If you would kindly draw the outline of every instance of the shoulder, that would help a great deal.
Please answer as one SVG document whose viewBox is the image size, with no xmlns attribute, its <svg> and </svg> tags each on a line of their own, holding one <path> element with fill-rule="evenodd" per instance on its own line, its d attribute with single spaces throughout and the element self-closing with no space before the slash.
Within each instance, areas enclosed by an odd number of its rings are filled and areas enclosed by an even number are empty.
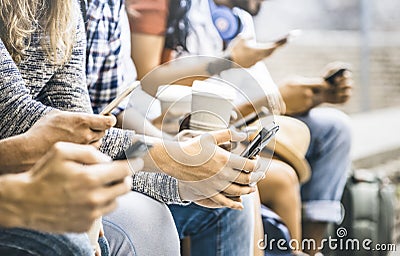
<svg viewBox="0 0 400 256">
<path fill-rule="evenodd" d="M 168 0 L 126 0 L 126 7 L 132 32 L 149 34 L 158 35 L 163 35 L 166 28 L 166 24 L 168 16 L 169 2 Z"/>
</svg>

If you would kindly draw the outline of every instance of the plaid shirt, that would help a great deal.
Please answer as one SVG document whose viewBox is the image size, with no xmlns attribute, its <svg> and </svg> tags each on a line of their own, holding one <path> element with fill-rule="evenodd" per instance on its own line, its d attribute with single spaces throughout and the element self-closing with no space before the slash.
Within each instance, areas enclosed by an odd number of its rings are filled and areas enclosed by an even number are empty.
<svg viewBox="0 0 400 256">
<path fill-rule="evenodd" d="M 87 83 L 92 106 L 94 113 L 98 113 L 118 95 L 118 86 L 122 85 L 123 77 L 121 51 L 121 41 L 120 14 L 124 5 L 124 0 L 90 0 L 86 11 L 87 51 L 87 63 L 86 67 L 87 77 Z M 117 114 L 123 109 L 116 109 L 112 114 Z"/>
</svg>

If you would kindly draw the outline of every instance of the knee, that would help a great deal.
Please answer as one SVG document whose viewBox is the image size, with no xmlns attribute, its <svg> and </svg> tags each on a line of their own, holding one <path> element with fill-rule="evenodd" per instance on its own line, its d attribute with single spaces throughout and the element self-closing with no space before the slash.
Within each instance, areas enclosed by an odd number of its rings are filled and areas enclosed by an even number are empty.
<svg viewBox="0 0 400 256">
<path fill-rule="evenodd" d="M 299 182 L 297 174 L 295 170 L 291 166 L 284 162 L 279 160 L 273 159 L 271 165 L 266 175 L 265 181 L 270 183 L 266 185 L 266 190 L 271 191 L 271 190 L 282 191 L 299 190 Z"/>
<path fill-rule="evenodd" d="M 321 140 L 333 143 L 342 147 L 346 147 L 350 148 L 351 143 L 352 135 L 350 120 L 349 116 L 337 109 L 331 108 L 317 108 L 311 110 L 308 117 L 303 120 L 306 123 L 310 130 L 312 137 L 317 137 Z"/>
<path fill-rule="evenodd" d="M 277 160 L 273 160 L 272 164 L 271 164 L 273 168 L 273 172 L 277 174 L 278 176 L 278 180 L 277 184 L 281 187 L 287 189 L 297 189 L 299 186 L 299 182 L 297 174 L 295 170 L 288 164 L 282 161 Z"/>
<path fill-rule="evenodd" d="M 127 251 L 122 255 L 161 255 L 164 251 L 172 254 L 179 252 L 179 239 L 171 213 L 166 205 L 137 192 L 131 192 L 126 195 L 118 198 L 119 207 L 113 212 L 103 218 L 103 222 L 106 236 L 110 243 L 111 251 L 115 250 L 120 251 Z"/>
<path fill-rule="evenodd" d="M 329 111 L 327 111 L 328 116 L 330 119 L 332 124 L 331 126 L 337 138 L 338 138 L 342 141 L 350 142 L 351 140 L 351 129 L 350 120 L 349 116 L 344 113 L 343 112 L 336 109 L 329 109 Z"/>
</svg>

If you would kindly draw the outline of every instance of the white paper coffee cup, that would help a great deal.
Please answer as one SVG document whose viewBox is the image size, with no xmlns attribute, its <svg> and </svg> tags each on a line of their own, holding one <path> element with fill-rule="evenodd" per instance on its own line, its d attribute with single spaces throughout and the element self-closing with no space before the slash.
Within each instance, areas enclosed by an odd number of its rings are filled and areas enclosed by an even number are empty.
<svg viewBox="0 0 400 256">
<path fill-rule="evenodd" d="M 197 80 L 193 82 L 192 89 L 191 117 L 190 120 L 190 128 L 194 130 L 213 130 L 224 129 L 228 127 L 233 106 L 233 101 L 236 96 L 235 90 L 230 86 L 228 84 L 214 83 L 207 81 L 199 81 Z"/>
<path fill-rule="evenodd" d="M 177 85 L 165 85 L 159 87 L 157 94 L 157 98 L 160 100 L 161 110 L 163 114 L 167 113 L 173 116 L 181 116 L 189 112 L 191 108 L 191 88 L 187 86 Z"/>
</svg>

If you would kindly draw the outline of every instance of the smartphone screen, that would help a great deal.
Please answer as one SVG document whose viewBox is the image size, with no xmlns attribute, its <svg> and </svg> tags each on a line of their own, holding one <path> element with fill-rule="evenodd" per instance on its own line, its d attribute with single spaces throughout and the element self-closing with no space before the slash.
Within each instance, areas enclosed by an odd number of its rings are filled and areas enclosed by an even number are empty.
<svg viewBox="0 0 400 256">
<path fill-rule="evenodd" d="M 106 115 L 110 114 L 112 110 L 116 108 L 130 93 L 140 85 L 140 81 L 135 81 L 135 82 L 128 86 L 128 88 L 126 89 L 119 95 L 109 104 L 99 113 L 102 115 Z"/>
<path fill-rule="evenodd" d="M 249 144 L 246 148 L 242 153 L 241 156 L 248 158 L 253 158 L 258 155 L 269 142 L 273 137 L 279 129 L 279 126 L 274 123 L 273 124 L 271 128 L 262 128 L 261 130 Z"/>
</svg>

